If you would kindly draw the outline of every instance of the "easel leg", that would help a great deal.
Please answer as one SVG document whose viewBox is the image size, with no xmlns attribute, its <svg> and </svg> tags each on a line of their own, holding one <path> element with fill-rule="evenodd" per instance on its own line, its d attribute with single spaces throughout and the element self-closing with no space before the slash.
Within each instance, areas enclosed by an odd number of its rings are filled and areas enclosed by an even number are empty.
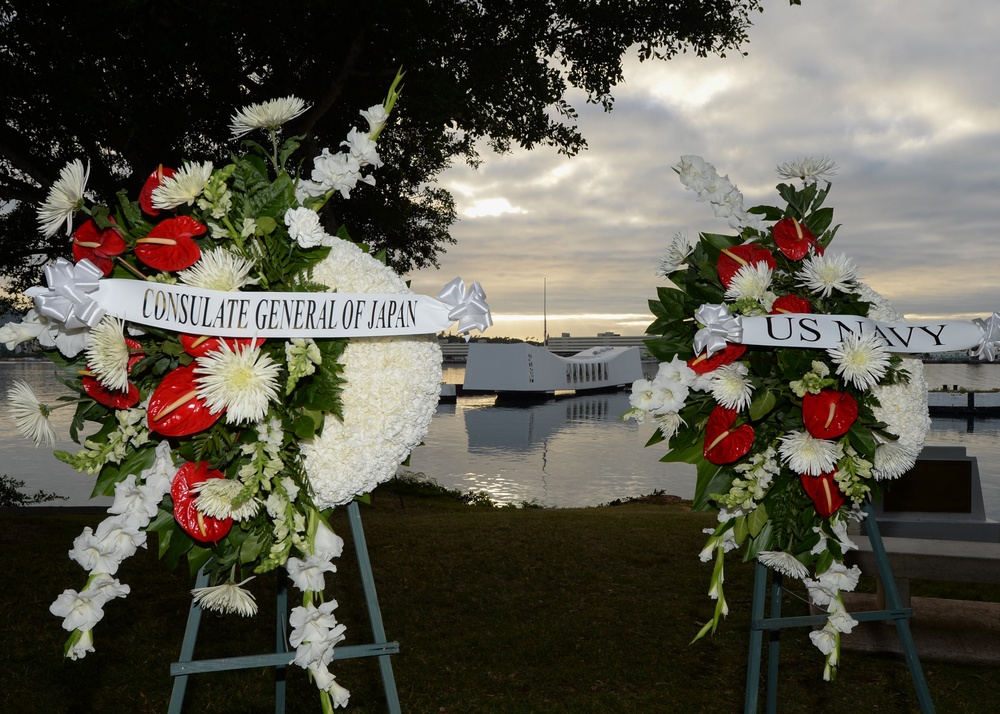
<svg viewBox="0 0 1000 714">
<path fill-rule="evenodd" d="M 182 644 L 181 652 L 177 662 L 188 662 L 192 661 L 198 633 L 202 611 L 201 606 L 192 600 Z M 168 714 L 181 714 L 186 690 L 188 675 L 178 675 L 174 679 Z M 208 577 L 203 568 L 197 574 L 195 588 L 206 587 L 208 583 Z"/>
<path fill-rule="evenodd" d="M 755 567 L 755 573 L 751 613 L 751 627 L 744 714 L 757 714 L 759 684 L 763 641 L 763 631 L 757 625 L 763 620 L 765 607 L 767 570 L 766 566 L 757 561 Z"/>
<path fill-rule="evenodd" d="M 867 514 L 864 524 L 871 544 L 888 609 L 893 610 L 902 608 L 901 600 L 892 572 L 874 513 L 869 502 L 865 502 L 864 510 Z M 917 652 L 907 617 L 894 620 L 902 651 L 913 681 L 917 697 L 923 714 L 933 714 L 935 710 Z"/>
<path fill-rule="evenodd" d="M 777 696 L 779 663 L 780 629 L 774 629 L 769 633 L 768 659 L 767 714 L 775 714 L 777 710 Z M 782 587 L 783 575 L 778 572 L 772 572 L 770 618 L 777 619 L 781 618 L 782 600 Z"/>
<path fill-rule="evenodd" d="M 361 522 L 359 507 L 356 501 L 352 501 L 348 507 L 349 522 L 360 572 L 365 599 L 375 643 L 380 644 L 387 642 L 377 597 L 366 541 Z M 390 656 L 386 654 L 378 657 L 389 714 L 400 714 L 401 710 L 395 683 Z"/>
<path fill-rule="evenodd" d="M 288 636 L 287 572 L 284 567 L 277 569 L 276 635 L 275 642 L 275 653 L 289 652 Z M 284 714 L 285 710 L 286 690 L 286 681 L 287 665 L 280 664 L 275 667 L 275 714 Z"/>
</svg>

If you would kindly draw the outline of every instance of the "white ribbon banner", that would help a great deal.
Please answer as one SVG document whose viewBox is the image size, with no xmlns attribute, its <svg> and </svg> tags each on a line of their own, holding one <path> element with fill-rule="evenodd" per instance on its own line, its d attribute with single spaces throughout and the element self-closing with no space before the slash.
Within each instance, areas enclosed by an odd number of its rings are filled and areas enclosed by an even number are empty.
<svg viewBox="0 0 1000 714">
<path fill-rule="evenodd" d="M 840 346 L 847 334 L 863 334 L 874 333 L 879 336 L 888 351 L 896 353 L 933 353 L 968 350 L 971 356 L 992 361 L 1000 351 L 1000 313 L 994 313 L 988 320 L 917 322 L 883 322 L 860 316 L 815 314 L 784 314 L 750 317 L 729 315 L 726 305 L 703 305 L 695 315 L 702 327 L 695 336 L 694 347 L 696 355 L 707 349 L 709 355 L 721 350 L 729 343 L 759 346 L 827 349 Z"/>
<path fill-rule="evenodd" d="M 436 298 L 413 294 L 368 294 L 284 292 L 228 292 L 126 279 L 100 279 L 100 270 L 91 271 L 86 259 L 75 266 L 62 258 L 46 268 L 47 288 L 36 287 L 28 291 L 39 313 L 73 326 L 95 326 L 106 313 L 136 324 L 189 334 L 232 337 L 289 338 L 293 337 L 338 338 L 431 334 L 448 329 L 456 322 L 459 333 L 486 329 L 493 323 L 484 293 L 478 282 L 467 288 L 461 278 L 453 279 Z"/>
</svg>

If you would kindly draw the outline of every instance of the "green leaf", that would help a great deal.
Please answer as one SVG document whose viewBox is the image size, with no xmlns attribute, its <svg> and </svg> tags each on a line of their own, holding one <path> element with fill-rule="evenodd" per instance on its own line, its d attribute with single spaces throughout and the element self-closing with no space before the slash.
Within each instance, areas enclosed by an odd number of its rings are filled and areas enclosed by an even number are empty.
<svg viewBox="0 0 1000 714">
<path fill-rule="evenodd" d="M 749 539 L 744 554 L 744 561 L 748 562 L 756 558 L 759 552 L 770 549 L 771 542 L 773 531 L 773 525 L 771 521 L 768 521 L 759 532 L 758 535 Z"/>
<path fill-rule="evenodd" d="M 849 440 L 852 446 L 861 454 L 869 458 L 874 455 L 877 446 L 877 442 L 872 434 L 866 426 L 862 425 L 859 421 L 855 421 L 848 433 Z"/>
<path fill-rule="evenodd" d="M 751 403 L 749 413 L 751 421 L 758 421 L 771 411 L 774 407 L 776 403 L 776 398 L 771 390 L 767 389 L 760 393 Z"/>
<path fill-rule="evenodd" d="M 687 298 L 685 294 L 678 290 L 664 287 L 660 287 L 656 289 L 660 306 L 662 311 L 660 315 L 678 320 L 684 319 L 687 311 L 686 308 Z"/>
<path fill-rule="evenodd" d="M 710 494 L 717 493 L 728 493 L 731 488 L 733 475 L 731 470 L 711 463 L 705 458 L 697 466 L 697 480 L 694 503 L 691 510 L 707 510 L 711 509 L 710 500 Z"/>
<path fill-rule="evenodd" d="M 189 566 L 189 572 L 192 577 L 196 576 L 201 567 L 212 557 L 212 550 L 195 545 L 193 545 L 187 554 L 187 558 Z"/>
<path fill-rule="evenodd" d="M 804 222 L 805 226 L 812 232 L 814 236 L 821 236 L 828 228 L 832 222 L 833 218 L 833 208 L 826 207 L 818 210 L 811 214 Z"/>
<path fill-rule="evenodd" d="M 91 497 L 102 496 L 114 496 L 114 488 L 117 483 L 125 479 L 131 474 L 138 474 L 151 466 L 155 460 L 155 450 L 150 444 L 150 448 L 144 448 L 132 451 L 119 465 L 111 464 L 106 464 L 102 469 L 95 484 Z"/>
<path fill-rule="evenodd" d="M 769 518 L 765 505 L 762 503 L 747 516 L 747 525 L 750 535 L 755 538 L 759 535 L 764 527 L 767 523 Z"/>
<path fill-rule="evenodd" d="M 734 520 L 734 534 L 735 540 L 738 545 L 742 545 L 749 533 L 746 516 L 740 516 Z"/>
</svg>

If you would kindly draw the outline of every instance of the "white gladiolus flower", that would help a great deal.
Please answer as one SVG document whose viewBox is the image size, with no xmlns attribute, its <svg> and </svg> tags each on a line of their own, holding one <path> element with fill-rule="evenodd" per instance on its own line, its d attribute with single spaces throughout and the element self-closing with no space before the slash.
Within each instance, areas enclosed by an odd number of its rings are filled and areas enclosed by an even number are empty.
<svg viewBox="0 0 1000 714">
<path fill-rule="evenodd" d="M 66 653 L 66 657 L 74 661 L 84 658 L 86 654 L 95 651 L 93 644 L 92 630 L 85 630 L 80 632 L 79 637 Z"/>
<path fill-rule="evenodd" d="M 304 592 L 309 591 L 322 592 L 325 587 L 324 572 L 336 573 L 337 567 L 323 554 L 313 554 L 302 559 L 294 557 L 287 558 L 286 567 L 288 575 L 295 587 Z"/>
<path fill-rule="evenodd" d="M 389 116 L 382 104 L 371 106 L 368 110 L 361 110 L 360 113 L 366 120 L 369 126 L 369 136 L 372 137 L 378 135 L 384 126 Z"/>
<path fill-rule="evenodd" d="M 105 600 L 101 593 L 93 591 L 86 591 L 79 593 L 74 590 L 67 589 L 53 602 L 49 609 L 50 613 L 58 617 L 64 617 L 62 625 L 63 629 L 70 631 L 76 630 L 89 631 L 104 617 L 103 607 Z"/>
<path fill-rule="evenodd" d="M 82 205 L 90 170 L 89 162 L 85 170 L 81 161 L 77 159 L 68 163 L 60 172 L 60 176 L 50 189 L 46 199 L 37 209 L 37 217 L 39 221 L 39 231 L 46 237 L 54 236 L 65 222 L 67 235 L 71 233 L 73 215 Z"/>
<path fill-rule="evenodd" d="M 18 345 L 31 340 L 37 338 L 44 328 L 43 324 L 37 321 L 30 321 L 26 320 L 22 322 L 10 322 L 0 327 L 0 341 L 8 350 L 13 351 Z"/>
<path fill-rule="evenodd" d="M 359 162 L 360 166 L 372 165 L 375 169 L 381 167 L 383 163 L 378 155 L 375 142 L 369 138 L 369 135 L 360 133 L 353 127 L 348 134 L 346 141 L 340 143 L 342 146 L 346 146 L 351 155 Z"/>
<path fill-rule="evenodd" d="M 343 198 L 350 199 L 350 190 L 356 187 L 358 181 L 374 185 L 374 178 L 361 176 L 362 163 L 350 153 L 331 153 L 328 149 L 324 148 L 319 156 L 314 158 L 314 167 L 311 175 L 312 181 L 322 188 L 322 192 L 333 190 L 340 192 Z"/>
<path fill-rule="evenodd" d="M 810 632 L 809 638 L 815 646 L 825 655 L 829 655 L 837 649 L 838 645 L 838 634 L 836 630 L 828 624 L 823 629 Z"/>
<path fill-rule="evenodd" d="M 302 99 L 294 96 L 274 99 L 261 103 L 245 106 L 231 118 L 230 129 L 234 138 L 239 138 L 256 129 L 263 129 L 273 131 L 279 129 L 282 125 L 304 113 L 309 108 Z"/>
</svg>

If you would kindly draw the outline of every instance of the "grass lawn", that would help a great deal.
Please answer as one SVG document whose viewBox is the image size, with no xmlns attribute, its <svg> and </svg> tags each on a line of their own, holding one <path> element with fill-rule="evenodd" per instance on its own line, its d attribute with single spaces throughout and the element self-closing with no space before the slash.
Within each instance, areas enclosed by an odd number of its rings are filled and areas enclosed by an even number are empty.
<svg viewBox="0 0 1000 714">
<path fill-rule="evenodd" d="M 468 506 L 437 497 L 382 487 L 361 511 L 388 637 L 401 643 L 393 665 L 403 711 L 432 713 L 499 712 L 737 712 L 743 709 L 753 568 L 734 558 L 727 564 L 725 588 L 732 613 L 714 637 L 688 644 L 713 609 L 705 594 L 712 566 L 696 559 L 713 514 L 693 513 L 682 503 L 637 503 L 589 509 L 498 509 Z M 0 710 L 7 712 L 166 712 L 172 683 L 167 669 L 179 653 L 192 583 L 186 572 L 171 573 L 147 550 L 124 563 L 118 577 L 133 588 L 130 597 L 110 603 L 95 633 L 96 652 L 75 663 L 61 658 L 64 633 L 47 607 L 64 588 L 81 588 L 85 573 L 65 555 L 81 528 L 101 521 L 98 515 L 36 515 L 29 511 L 0 517 L 0 566 L 8 575 L 0 617 Z M 823 659 L 802 630 L 788 630 L 782 638 L 779 712 L 918 712 L 908 671 L 902 659 L 845 652 L 837 683 L 822 683 Z M 204 616 L 196 658 L 273 652 L 274 578 L 262 575 L 250 584 L 262 609 L 256 618 Z M 273 712 L 273 669 L 197 675 L 189 683 L 185 712 Z M 938 712 L 995 712 L 1000 695 L 1000 668 L 964 666 L 924 661 L 924 669 Z M 328 576 L 328 596 L 340 601 L 339 616 L 348 626 L 348 645 L 372 640 L 350 542 L 334 576 Z M 352 694 L 350 712 L 385 712 L 377 661 L 352 659 L 330 667 Z M 287 712 L 319 712 L 315 691 L 301 669 L 289 669 Z M 337 513 L 332 524 L 349 542 L 346 514 Z M 804 614 L 804 604 L 788 597 L 784 614 Z M 995 590 L 978 593 L 995 600 Z"/>
</svg>

